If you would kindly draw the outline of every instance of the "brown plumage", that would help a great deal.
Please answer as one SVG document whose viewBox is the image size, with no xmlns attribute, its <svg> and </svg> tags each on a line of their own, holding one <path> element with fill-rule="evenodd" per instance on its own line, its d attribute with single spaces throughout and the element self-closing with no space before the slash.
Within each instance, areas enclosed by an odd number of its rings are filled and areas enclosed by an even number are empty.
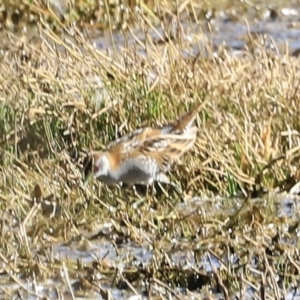
<svg viewBox="0 0 300 300">
<path fill-rule="evenodd" d="M 101 181 L 107 184 L 114 184 L 122 182 L 129 183 L 139 183 L 150 184 L 156 180 L 162 182 L 169 183 L 169 179 L 165 174 L 170 168 L 172 164 L 194 145 L 196 138 L 197 128 L 192 125 L 198 113 L 207 101 L 202 103 L 174 122 L 162 126 L 141 128 L 110 143 L 105 151 L 92 151 L 91 156 L 92 160 L 85 170 L 86 177 L 91 174 Z"/>
</svg>

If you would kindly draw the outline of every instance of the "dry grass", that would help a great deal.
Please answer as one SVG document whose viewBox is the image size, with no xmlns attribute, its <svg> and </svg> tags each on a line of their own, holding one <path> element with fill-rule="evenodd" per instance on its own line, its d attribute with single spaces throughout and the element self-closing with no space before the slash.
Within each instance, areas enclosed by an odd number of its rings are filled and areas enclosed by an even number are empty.
<svg viewBox="0 0 300 300">
<path fill-rule="evenodd" d="M 299 258 L 297 232 L 299 215 L 296 204 L 292 216 L 288 219 L 282 212 L 280 192 L 289 192 L 298 180 L 300 114 L 299 81 L 299 60 L 287 54 L 279 55 L 264 50 L 258 41 L 249 36 L 250 47 L 239 58 L 225 49 L 214 50 L 203 35 L 201 39 L 204 45 L 197 56 L 183 57 L 182 50 L 188 51 L 190 45 L 182 32 L 168 41 L 157 44 L 138 40 L 135 46 L 128 46 L 110 55 L 93 47 L 86 36 L 74 27 L 64 26 L 65 37 L 72 33 L 72 42 L 55 34 L 41 20 L 38 24 L 39 34 L 33 43 L 26 42 L 10 34 L 0 56 L 0 174 L 1 235 L 0 240 L 3 281 L 6 285 L 1 288 L 9 298 L 14 292 L 9 286 L 7 278 L 16 283 L 27 293 L 35 295 L 39 293 L 35 287 L 29 292 L 26 281 L 46 284 L 48 279 L 58 278 L 57 296 L 70 293 L 77 296 L 94 297 L 99 292 L 105 300 L 111 298 L 111 290 L 103 288 L 108 285 L 115 289 L 124 289 L 131 295 L 147 289 L 150 296 L 166 299 L 169 295 L 183 299 L 172 287 L 179 286 L 189 288 L 186 298 L 194 296 L 200 299 L 212 292 L 221 293 L 227 300 L 237 294 L 241 298 L 249 293 L 249 287 L 255 297 L 278 299 L 299 285 Z M 140 126 L 160 123 L 177 118 L 195 104 L 206 99 L 210 100 L 198 117 L 199 137 L 196 145 L 171 171 L 172 180 L 182 187 L 183 194 L 179 195 L 167 186 L 165 193 L 159 192 L 142 201 L 137 200 L 130 188 L 110 188 L 93 181 L 87 188 L 82 185 L 82 163 L 86 150 L 103 148 L 111 140 Z M 103 248 L 106 242 L 112 244 L 116 253 L 114 259 L 109 259 L 107 254 L 87 262 L 55 256 L 55 249 L 60 245 L 65 245 L 71 254 L 73 246 L 83 253 L 91 253 L 96 244 Z M 145 265 L 122 247 L 131 244 L 151 252 L 152 257 Z M 207 265 L 213 266 L 211 271 L 199 267 L 208 254 Z M 221 268 L 216 268 L 211 260 L 212 255 L 218 259 Z M 148 20 L 146 15 L 139 15 L 141 23 Z M 181 205 L 183 199 L 188 205 Z"/>
</svg>

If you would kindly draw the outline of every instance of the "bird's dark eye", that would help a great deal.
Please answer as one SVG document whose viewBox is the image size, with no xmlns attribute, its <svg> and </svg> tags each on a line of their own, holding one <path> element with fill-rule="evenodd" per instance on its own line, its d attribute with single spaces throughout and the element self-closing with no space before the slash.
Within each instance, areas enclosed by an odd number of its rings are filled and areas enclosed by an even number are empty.
<svg viewBox="0 0 300 300">
<path fill-rule="evenodd" d="M 94 165 L 93 168 L 93 172 L 95 173 L 99 170 L 99 166 L 98 165 Z"/>
</svg>

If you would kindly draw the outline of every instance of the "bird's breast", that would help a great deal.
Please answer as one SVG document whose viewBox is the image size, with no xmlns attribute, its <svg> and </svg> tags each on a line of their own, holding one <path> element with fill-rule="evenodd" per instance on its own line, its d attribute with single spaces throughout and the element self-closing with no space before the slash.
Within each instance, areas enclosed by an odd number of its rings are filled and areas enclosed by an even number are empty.
<svg viewBox="0 0 300 300">
<path fill-rule="evenodd" d="M 155 177 L 157 170 L 157 166 L 155 163 L 148 160 L 140 159 L 130 159 L 123 162 L 119 167 L 108 173 L 109 177 L 118 182 L 131 183 L 148 183 L 151 178 Z"/>
</svg>

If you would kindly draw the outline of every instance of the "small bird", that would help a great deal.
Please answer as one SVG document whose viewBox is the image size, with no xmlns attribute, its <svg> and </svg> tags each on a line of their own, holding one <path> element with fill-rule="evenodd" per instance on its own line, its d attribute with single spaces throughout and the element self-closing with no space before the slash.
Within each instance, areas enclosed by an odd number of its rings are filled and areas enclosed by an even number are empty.
<svg viewBox="0 0 300 300">
<path fill-rule="evenodd" d="M 94 151 L 90 154 L 88 163 L 86 164 L 84 172 L 86 181 L 92 175 L 102 182 L 108 185 L 122 183 L 151 185 L 155 181 L 170 184 L 170 179 L 165 173 L 169 170 L 173 163 L 178 159 L 194 145 L 196 139 L 197 127 L 191 127 L 197 115 L 207 101 L 196 106 L 189 112 L 174 122 L 161 126 L 140 128 L 127 135 L 119 138 L 109 144 L 105 151 Z"/>
</svg>

